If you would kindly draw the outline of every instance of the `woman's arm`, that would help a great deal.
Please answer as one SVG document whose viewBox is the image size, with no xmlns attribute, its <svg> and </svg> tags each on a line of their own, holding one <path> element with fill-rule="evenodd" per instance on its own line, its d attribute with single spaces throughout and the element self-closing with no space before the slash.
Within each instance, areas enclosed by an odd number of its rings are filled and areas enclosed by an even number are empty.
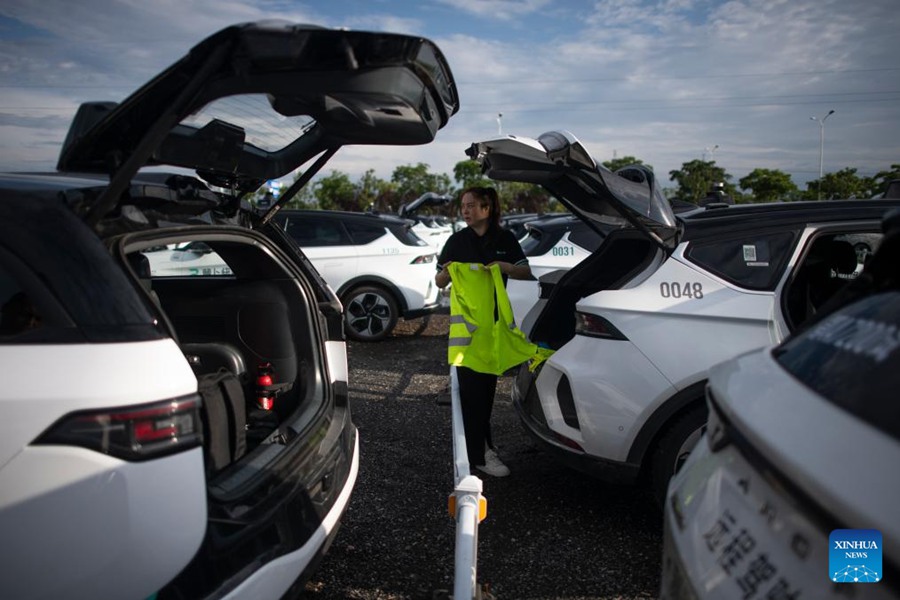
<svg viewBox="0 0 900 600">
<path fill-rule="evenodd" d="M 523 280 L 531 279 L 532 275 L 530 267 L 527 263 L 518 264 L 514 264 L 507 262 L 497 261 L 493 263 L 490 263 L 498 265 L 502 273 L 512 279 Z"/>
<path fill-rule="evenodd" d="M 451 282 L 451 278 L 448 270 L 449 262 L 443 266 L 442 270 L 437 273 L 435 277 L 435 282 L 438 287 L 442 289 L 446 287 Z"/>
</svg>

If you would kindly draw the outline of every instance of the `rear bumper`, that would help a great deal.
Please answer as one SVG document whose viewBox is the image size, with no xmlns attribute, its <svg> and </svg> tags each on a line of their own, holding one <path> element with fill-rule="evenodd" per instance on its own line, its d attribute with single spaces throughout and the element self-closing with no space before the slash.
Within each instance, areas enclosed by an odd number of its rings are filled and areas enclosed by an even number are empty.
<svg viewBox="0 0 900 600">
<path fill-rule="evenodd" d="M 223 598 L 235 599 L 252 598 L 278 598 L 284 596 L 290 589 L 301 589 L 319 561 L 325 553 L 336 535 L 340 521 L 349 503 L 358 474 L 359 464 L 359 435 L 354 431 L 354 443 L 349 473 L 342 490 L 328 512 L 306 542 L 302 546 L 267 563 Z"/>
<path fill-rule="evenodd" d="M 581 449 L 576 447 L 577 443 L 566 439 L 551 429 L 547 422 L 536 387 L 534 383 L 541 371 L 540 367 L 533 373 L 529 371 L 527 365 L 521 365 L 511 394 L 514 407 L 528 434 L 540 445 L 542 449 L 564 465 L 602 480 L 617 484 L 630 484 L 637 480 L 640 470 L 640 465 L 611 461 L 587 454 Z"/>
<path fill-rule="evenodd" d="M 349 407 L 338 401 L 330 414 L 323 415 L 295 446 L 284 450 L 283 460 L 266 460 L 256 470 L 256 474 L 266 472 L 259 481 L 253 481 L 252 467 L 244 463 L 235 474 L 243 489 L 227 498 L 221 496 L 222 488 L 211 483 L 209 520 L 204 543 L 195 557 L 170 585 L 159 592 L 158 599 L 163 600 L 185 597 L 198 598 L 278 598 L 302 585 L 335 534 L 339 520 L 347 506 L 357 478 L 359 463 L 358 433 L 350 417 Z M 279 444 L 270 444 L 253 451 L 265 459 L 265 453 L 279 453 Z"/>
</svg>

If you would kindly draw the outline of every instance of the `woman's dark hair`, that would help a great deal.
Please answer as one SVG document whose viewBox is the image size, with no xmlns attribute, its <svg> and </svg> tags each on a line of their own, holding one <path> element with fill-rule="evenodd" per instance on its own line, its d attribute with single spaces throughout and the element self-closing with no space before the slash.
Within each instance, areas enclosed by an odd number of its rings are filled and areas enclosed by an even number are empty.
<svg viewBox="0 0 900 600">
<path fill-rule="evenodd" d="M 496 189 L 492 187 L 484 187 L 474 186 L 466 189 L 461 193 L 460 200 L 467 194 L 473 195 L 483 207 L 489 208 L 489 222 L 491 227 L 499 228 L 500 224 L 501 210 L 498 195 Z"/>
</svg>

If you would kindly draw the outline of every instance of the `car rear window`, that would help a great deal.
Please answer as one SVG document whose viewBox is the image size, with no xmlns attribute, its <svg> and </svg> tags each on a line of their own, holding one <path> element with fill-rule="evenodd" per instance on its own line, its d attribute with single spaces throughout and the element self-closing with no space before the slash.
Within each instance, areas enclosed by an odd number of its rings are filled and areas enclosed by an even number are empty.
<svg viewBox="0 0 900 600">
<path fill-rule="evenodd" d="M 871 296 L 829 316 L 776 349 L 773 355 L 783 367 L 805 385 L 817 392 L 825 399 L 896 439 L 900 439 L 900 404 L 897 400 L 897 391 L 900 387 L 900 293 L 893 291 Z"/>
<path fill-rule="evenodd" d="M 347 220 L 345 225 L 354 244 L 359 245 L 364 245 L 372 242 L 385 235 L 385 227 L 380 223 L 373 222 L 369 223 L 353 220 Z"/>
<path fill-rule="evenodd" d="M 411 226 L 401 225 L 390 225 L 389 229 L 400 242 L 408 246 L 427 246 L 428 243 L 411 230 Z"/>
<path fill-rule="evenodd" d="M 685 253 L 688 259 L 727 281 L 744 288 L 754 290 L 774 290 L 787 262 L 796 237 L 793 231 L 769 233 L 752 233 L 729 239 L 720 239 L 692 242 Z"/>
</svg>

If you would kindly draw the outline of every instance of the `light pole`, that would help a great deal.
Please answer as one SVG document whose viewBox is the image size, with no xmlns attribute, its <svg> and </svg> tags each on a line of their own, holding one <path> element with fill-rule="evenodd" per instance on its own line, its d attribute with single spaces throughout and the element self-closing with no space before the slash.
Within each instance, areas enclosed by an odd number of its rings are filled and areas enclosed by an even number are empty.
<svg viewBox="0 0 900 600">
<path fill-rule="evenodd" d="M 708 153 L 709 156 L 709 162 L 714 162 L 714 153 L 716 149 L 718 149 L 719 145 L 717 144 L 712 147 L 713 148 L 707 147 L 705 148 L 704 155 L 704 159 L 702 160 L 706 161 L 706 157 Z"/>
<path fill-rule="evenodd" d="M 502 136 L 502 118 L 503 114 L 502 113 L 498 113 L 497 119 L 498 129 L 498 136 Z"/>
<path fill-rule="evenodd" d="M 816 121 L 819 125 L 820 131 L 819 165 L 818 199 L 821 200 L 821 189 L 823 174 L 824 135 L 825 125 L 826 119 L 836 111 L 832 109 L 820 119 L 814 116 L 810 116 L 810 120 Z"/>
</svg>

